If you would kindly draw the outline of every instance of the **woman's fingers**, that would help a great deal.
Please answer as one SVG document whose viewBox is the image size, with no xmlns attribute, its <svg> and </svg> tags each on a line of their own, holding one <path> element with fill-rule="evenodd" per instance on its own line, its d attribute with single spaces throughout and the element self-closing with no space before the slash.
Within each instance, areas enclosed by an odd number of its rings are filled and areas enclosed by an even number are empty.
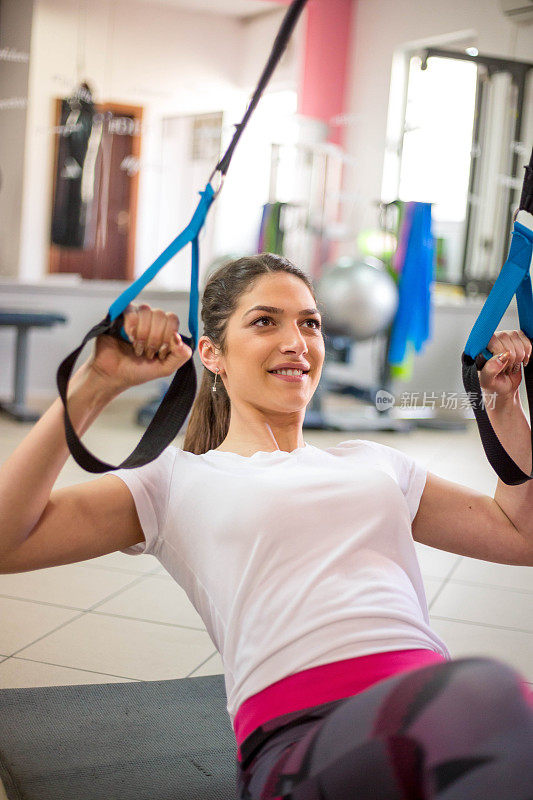
<svg viewBox="0 0 533 800">
<path fill-rule="evenodd" d="M 168 362 L 169 370 L 173 371 L 193 354 L 190 347 L 183 342 L 179 334 L 179 317 L 171 312 L 165 312 L 161 309 L 152 309 L 148 304 L 143 304 L 138 307 L 130 304 L 124 313 L 124 328 L 131 341 L 136 355 L 153 361 L 156 354 L 160 362 Z"/>
<path fill-rule="evenodd" d="M 164 311 L 160 309 L 153 309 L 152 312 L 150 329 L 145 348 L 145 354 L 148 359 L 154 358 L 155 354 L 163 343 L 164 339 L 164 333 L 166 325 L 166 315 Z"/>
<path fill-rule="evenodd" d="M 172 334 L 171 340 L 170 353 L 174 356 L 183 360 L 184 354 L 188 353 L 192 355 L 192 351 L 190 347 L 183 341 L 179 333 L 177 331 Z"/>
<path fill-rule="evenodd" d="M 517 331 L 517 332 L 522 342 L 524 347 L 525 355 L 523 362 L 525 367 L 528 364 L 531 356 L 532 348 L 532 344 L 530 340 L 523 331 Z"/>
<path fill-rule="evenodd" d="M 192 357 L 192 349 L 182 341 L 178 334 L 179 320 L 178 315 L 158 309 L 152 309 L 146 303 L 138 307 L 131 305 L 125 310 L 123 327 L 132 344 L 132 351 L 123 343 L 109 341 L 109 337 L 98 337 L 95 344 L 95 354 L 94 358 L 98 359 L 99 368 L 119 383 L 123 389 L 157 378 L 168 377 Z"/>
<path fill-rule="evenodd" d="M 507 368 L 511 371 L 519 359 L 520 351 L 523 356 L 523 345 L 519 337 L 514 334 L 518 333 L 514 331 L 496 331 L 489 343 L 488 348 L 495 356 L 505 352 L 509 354 Z"/>
<path fill-rule="evenodd" d="M 137 307 L 129 305 L 124 314 L 124 328 L 132 343 L 135 354 L 139 357 L 144 356 L 149 359 L 153 359 L 156 353 L 163 359 L 168 352 L 173 334 L 179 327 L 179 317 L 171 312 L 166 312 L 161 309 L 152 309 L 147 303 Z"/>
<path fill-rule="evenodd" d="M 179 319 L 175 313 L 167 312 L 165 316 L 165 325 L 163 334 L 162 343 L 158 350 L 158 356 L 162 361 L 166 357 L 172 345 L 174 338 L 174 334 L 179 330 Z"/>
<path fill-rule="evenodd" d="M 518 331 L 508 332 L 508 338 L 512 345 L 514 352 L 514 360 L 510 366 L 510 370 L 515 373 L 521 370 L 521 365 L 525 358 L 525 348 Z"/>
<path fill-rule="evenodd" d="M 531 356 L 532 348 L 531 340 L 520 330 L 503 330 L 501 331 L 496 331 L 489 342 L 488 349 L 495 355 L 502 353 L 508 353 L 506 368 L 506 374 L 516 373 L 520 371 L 522 363 L 526 366 Z"/>
<path fill-rule="evenodd" d="M 131 342 L 133 343 L 136 337 L 138 322 L 138 311 L 137 307 L 130 303 L 124 312 L 124 329 Z"/>
<path fill-rule="evenodd" d="M 137 308 L 138 319 L 137 328 L 133 343 L 134 351 L 137 356 L 141 356 L 144 354 L 151 326 L 152 310 L 148 305 L 143 304 Z"/>
</svg>

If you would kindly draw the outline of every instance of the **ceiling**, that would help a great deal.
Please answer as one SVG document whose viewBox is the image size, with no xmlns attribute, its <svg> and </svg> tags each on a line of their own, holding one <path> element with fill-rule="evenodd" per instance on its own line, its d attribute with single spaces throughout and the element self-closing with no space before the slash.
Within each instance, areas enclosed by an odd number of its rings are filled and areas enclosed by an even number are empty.
<svg viewBox="0 0 533 800">
<path fill-rule="evenodd" d="M 243 18 L 256 16 L 279 7 L 279 2 L 276 0 L 145 0 L 145 2 L 154 2 L 172 7 L 191 11 L 221 14 Z"/>
</svg>

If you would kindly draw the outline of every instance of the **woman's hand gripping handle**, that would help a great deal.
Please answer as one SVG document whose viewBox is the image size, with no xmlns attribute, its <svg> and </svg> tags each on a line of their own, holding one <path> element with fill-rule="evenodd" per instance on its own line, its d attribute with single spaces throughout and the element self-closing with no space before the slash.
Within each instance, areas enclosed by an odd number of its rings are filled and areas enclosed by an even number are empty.
<svg viewBox="0 0 533 800">
<path fill-rule="evenodd" d="M 192 357 L 192 350 L 179 336 L 179 318 L 176 314 L 143 304 L 139 306 L 131 304 L 125 309 L 123 327 L 130 343 L 126 343 L 122 338 L 105 334 L 98 336 L 95 342 L 93 353 L 88 362 L 88 367 L 109 385 L 110 390 L 117 394 L 135 385 L 172 375 L 188 360 Z"/>
</svg>

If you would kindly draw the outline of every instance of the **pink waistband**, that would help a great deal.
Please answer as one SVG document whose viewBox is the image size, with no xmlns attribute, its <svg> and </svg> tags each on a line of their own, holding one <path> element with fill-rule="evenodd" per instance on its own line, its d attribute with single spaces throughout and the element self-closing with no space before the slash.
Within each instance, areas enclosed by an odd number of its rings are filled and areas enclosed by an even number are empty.
<svg viewBox="0 0 533 800">
<path fill-rule="evenodd" d="M 371 654 L 318 666 L 289 676 L 274 683 L 258 693 L 246 699 L 239 708 L 233 722 L 238 747 L 237 758 L 242 761 L 240 745 L 254 730 L 266 722 L 279 716 L 354 695 L 372 685 L 397 673 L 414 669 L 433 663 L 447 661 L 445 657 L 430 649 L 411 649 Z"/>
</svg>

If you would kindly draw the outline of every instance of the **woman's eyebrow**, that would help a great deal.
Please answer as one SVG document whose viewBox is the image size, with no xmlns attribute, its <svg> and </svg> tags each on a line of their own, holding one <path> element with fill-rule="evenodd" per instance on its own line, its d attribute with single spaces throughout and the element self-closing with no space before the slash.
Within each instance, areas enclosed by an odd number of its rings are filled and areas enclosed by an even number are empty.
<svg viewBox="0 0 533 800">
<path fill-rule="evenodd" d="M 262 305 L 257 305 L 247 311 L 243 316 L 243 318 L 249 314 L 254 311 L 259 311 L 259 310 L 274 314 L 283 314 L 285 310 L 274 307 Z M 304 309 L 298 312 L 298 315 L 302 315 L 313 314 L 320 315 L 319 310 L 315 308 L 307 308 L 309 309 Z"/>
</svg>

